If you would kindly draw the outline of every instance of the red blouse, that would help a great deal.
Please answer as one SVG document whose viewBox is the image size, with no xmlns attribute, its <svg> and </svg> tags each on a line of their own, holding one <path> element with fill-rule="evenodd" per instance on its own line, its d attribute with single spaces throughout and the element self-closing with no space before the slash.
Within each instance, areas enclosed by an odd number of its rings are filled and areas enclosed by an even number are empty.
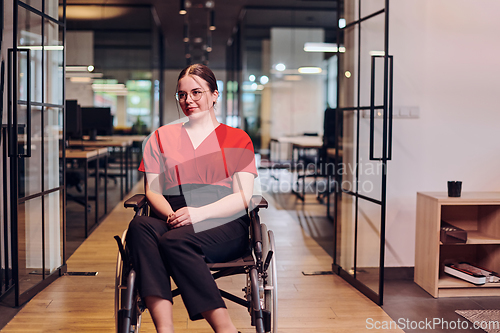
<svg viewBox="0 0 500 333">
<path fill-rule="evenodd" d="M 174 124 L 161 127 L 149 136 L 143 145 L 143 159 L 140 166 L 139 171 L 162 175 L 162 188 L 166 190 L 182 184 L 204 184 L 219 185 L 231 188 L 233 175 L 237 172 L 248 172 L 257 175 L 253 145 L 248 135 L 242 130 L 221 124 L 205 138 L 199 146 L 195 149 L 187 132 L 182 124 Z"/>
</svg>

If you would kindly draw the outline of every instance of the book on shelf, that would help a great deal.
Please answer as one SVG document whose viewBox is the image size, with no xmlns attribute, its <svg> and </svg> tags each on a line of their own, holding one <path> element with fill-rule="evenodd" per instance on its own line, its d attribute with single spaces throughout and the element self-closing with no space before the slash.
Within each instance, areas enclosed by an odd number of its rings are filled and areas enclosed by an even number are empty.
<svg viewBox="0 0 500 333">
<path fill-rule="evenodd" d="M 462 263 L 450 264 L 446 264 L 444 268 L 444 272 L 448 274 L 461 279 L 477 285 L 482 285 L 486 283 L 495 283 L 500 282 L 500 275 L 495 272 L 467 263 L 461 262 Z"/>
</svg>

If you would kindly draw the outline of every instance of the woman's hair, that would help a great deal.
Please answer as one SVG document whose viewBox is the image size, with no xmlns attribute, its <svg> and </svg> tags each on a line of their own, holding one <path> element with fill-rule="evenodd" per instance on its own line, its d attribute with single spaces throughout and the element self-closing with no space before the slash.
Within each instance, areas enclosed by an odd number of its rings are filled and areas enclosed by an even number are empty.
<svg viewBox="0 0 500 333">
<path fill-rule="evenodd" d="M 187 67 L 180 72 L 178 79 L 178 81 L 184 77 L 189 75 L 193 75 L 198 77 L 206 81 L 208 85 L 211 92 L 218 91 L 217 85 L 217 81 L 215 76 L 211 69 L 206 66 L 202 64 L 194 64 Z"/>
</svg>

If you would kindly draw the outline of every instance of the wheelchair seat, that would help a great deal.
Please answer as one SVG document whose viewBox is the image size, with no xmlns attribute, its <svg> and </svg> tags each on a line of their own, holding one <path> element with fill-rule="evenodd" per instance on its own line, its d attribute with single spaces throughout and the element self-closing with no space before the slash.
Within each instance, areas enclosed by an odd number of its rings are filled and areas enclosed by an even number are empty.
<svg viewBox="0 0 500 333">
<path fill-rule="evenodd" d="M 251 252 L 249 250 L 244 256 L 234 260 L 226 262 L 220 263 L 207 263 L 208 268 L 213 271 L 214 270 L 219 270 L 224 268 L 235 267 L 243 267 L 254 264 L 254 259 Z"/>
<path fill-rule="evenodd" d="M 277 283 L 274 236 L 273 232 L 267 229 L 266 224 L 260 224 L 259 209 L 264 209 L 268 207 L 268 203 L 262 196 L 253 196 L 247 209 L 250 220 L 250 231 L 249 248 L 243 257 L 231 261 L 216 263 L 207 263 L 207 267 L 213 272 L 212 276 L 215 280 L 221 277 L 230 276 L 238 274 L 247 274 L 247 285 L 241 290 L 245 293 L 243 298 L 232 294 L 219 288 L 222 297 L 248 308 L 251 321 L 251 325 L 255 327 L 257 333 L 277 333 Z M 117 263 L 115 286 L 115 307 L 116 329 L 119 333 L 139 332 L 142 312 L 146 309 L 139 296 L 135 286 L 136 274 L 128 258 L 125 241 L 126 230 L 121 237 L 115 236 L 119 249 Z M 133 208 L 136 215 L 148 215 L 149 209 L 146 196 L 142 194 L 135 194 L 124 202 L 125 208 Z M 180 294 L 180 290 L 176 289 L 172 291 L 173 298 Z"/>
</svg>

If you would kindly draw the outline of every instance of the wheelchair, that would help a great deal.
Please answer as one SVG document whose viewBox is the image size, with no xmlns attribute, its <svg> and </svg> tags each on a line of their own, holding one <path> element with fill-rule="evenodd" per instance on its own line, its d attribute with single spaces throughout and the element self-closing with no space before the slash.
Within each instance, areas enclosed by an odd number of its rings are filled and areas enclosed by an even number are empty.
<svg viewBox="0 0 500 333">
<path fill-rule="evenodd" d="M 277 313 L 278 309 L 277 296 L 277 275 L 274 234 L 265 224 L 261 223 L 258 213 L 260 209 L 269 207 L 267 202 L 262 196 L 253 196 L 248 211 L 250 219 L 250 230 L 249 249 L 246 255 L 236 260 L 222 263 L 207 263 L 214 279 L 239 274 L 246 274 L 246 285 L 243 289 L 243 298 L 220 289 L 221 296 L 231 301 L 247 308 L 251 319 L 251 325 L 255 327 L 257 333 L 277 333 Z M 115 282 L 115 325 L 117 333 L 136 333 L 140 332 L 142 314 L 146 309 L 135 287 L 136 275 L 129 258 L 125 242 L 127 229 L 122 236 L 115 236 L 119 249 L 117 258 Z M 125 207 L 134 209 L 136 215 L 147 215 L 149 208 L 145 194 L 136 194 L 124 202 Z M 180 295 L 180 291 L 176 289 L 172 291 L 173 298 Z"/>
</svg>

